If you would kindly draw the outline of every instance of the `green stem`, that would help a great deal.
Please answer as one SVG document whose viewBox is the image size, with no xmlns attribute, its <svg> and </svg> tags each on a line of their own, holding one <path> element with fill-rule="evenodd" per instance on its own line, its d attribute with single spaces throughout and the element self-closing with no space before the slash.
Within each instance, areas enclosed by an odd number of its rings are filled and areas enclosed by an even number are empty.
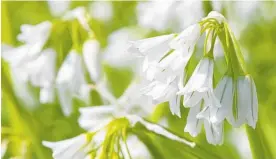
<svg viewBox="0 0 276 159">
<path fill-rule="evenodd" d="M 273 157 L 272 153 L 271 153 L 269 148 L 266 146 L 268 145 L 266 140 L 261 129 L 260 128 L 258 124 L 256 128 L 256 129 L 251 128 L 250 126 L 246 126 L 246 131 L 249 143 L 250 143 L 250 146 L 253 159 L 272 159 Z"/>
<path fill-rule="evenodd" d="M 41 141 L 35 132 L 34 127 L 28 122 L 27 119 L 31 118 L 30 114 L 20 107 L 19 108 L 20 103 L 18 102 L 16 97 L 14 93 L 12 91 L 13 89 L 8 77 L 7 72 L 8 74 L 7 70 L 3 70 L 3 65 L 2 68 L 2 83 L 3 99 L 6 99 L 8 108 L 10 114 L 9 114 L 11 125 L 14 131 L 18 134 L 22 134 L 28 138 L 32 144 L 32 149 L 33 147 L 34 151 L 38 158 L 42 159 L 46 159 L 48 157 L 47 156 L 42 147 Z"/>
</svg>

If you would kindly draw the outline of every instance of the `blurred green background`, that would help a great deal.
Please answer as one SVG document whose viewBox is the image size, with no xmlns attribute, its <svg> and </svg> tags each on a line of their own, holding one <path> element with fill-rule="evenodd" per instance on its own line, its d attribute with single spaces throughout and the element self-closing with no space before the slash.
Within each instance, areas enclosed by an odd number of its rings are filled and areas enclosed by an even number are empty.
<svg viewBox="0 0 276 159">
<path fill-rule="evenodd" d="M 210 10 L 217 10 L 223 13 L 237 36 L 242 48 L 249 70 L 255 81 L 257 89 L 259 102 L 259 119 L 256 130 L 247 129 L 250 135 L 248 136 L 251 146 L 254 158 L 259 159 L 269 159 L 276 158 L 276 65 L 276 1 L 248 2 L 244 2 L 244 8 L 239 6 L 238 2 L 215 2 L 205 1 L 201 3 L 203 12 L 205 17 Z M 69 117 L 63 116 L 59 103 L 47 104 L 42 105 L 38 103 L 38 89 L 29 85 L 29 88 L 32 92 L 37 106 L 33 109 L 28 109 L 27 105 L 19 99 L 14 90 L 14 86 L 11 80 L 9 67 L 6 62 L 2 60 L 1 69 L 2 100 L 1 123 L 1 138 L 10 140 L 7 152 L 3 158 L 7 158 L 21 154 L 22 148 L 22 143 L 27 152 L 25 158 L 31 158 L 46 159 L 51 158 L 51 150 L 42 147 L 41 140 L 56 141 L 75 136 L 85 131 L 78 126 L 77 119 L 79 114 L 77 108 L 85 105 L 80 101 L 74 100 L 74 113 Z M 166 118 L 169 129 L 179 135 L 191 139 L 200 145 L 193 150 L 177 143 L 158 137 L 150 139 L 140 134 L 143 140 L 156 158 L 169 158 L 173 159 L 180 158 L 219 158 L 223 159 L 250 158 L 248 144 L 242 144 L 243 141 L 247 142 L 247 138 L 234 132 L 240 131 L 244 132 L 243 128 L 237 129 L 233 129 L 229 124 L 225 124 L 224 144 L 221 146 L 213 146 L 207 143 L 203 132 L 198 137 L 193 138 L 183 131 L 186 122 L 187 110 L 183 108 L 182 119 L 172 116 L 167 105 L 163 104 L 158 107 L 150 120 L 156 121 L 162 118 Z M 4 1 L 1 8 L 2 18 L 1 32 L 2 32 L 1 42 L 7 44 L 15 46 L 22 44 L 16 40 L 16 36 L 20 33 L 20 26 L 23 24 L 36 24 L 46 20 L 54 21 L 60 17 L 52 15 L 47 1 L 36 2 L 10 1 Z M 108 37 L 112 32 L 124 27 L 138 27 L 136 7 L 139 2 L 126 2 L 114 1 L 109 3 L 111 3 L 112 9 L 112 18 L 107 22 L 101 21 L 92 17 L 91 26 L 101 44 L 102 48 L 108 46 Z M 130 68 L 124 67 L 116 67 L 105 64 L 104 68 L 110 85 L 115 96 L 119 97 L 131 81 L 133 77 L 133 73 Z M 68 10 L 80 6 L 84 6 L 88 10 L 92 10 L 90 6 L 93 2 L 72 1 L 69 6 Z M 160 35 L 173 32 L 170 28 L 163 31 L 159 31 L 148 29 L 146 33 L 145 37 Z M 92 106 L 102 102 L 99 98 L 93 97 Z M 183 15 L 183 19 L 190 16 L 191 15 Z M 253 3 L 258 3 L 252 10 Z M 144 34 L 143 29 L 140 34 Z"/>
</svg>

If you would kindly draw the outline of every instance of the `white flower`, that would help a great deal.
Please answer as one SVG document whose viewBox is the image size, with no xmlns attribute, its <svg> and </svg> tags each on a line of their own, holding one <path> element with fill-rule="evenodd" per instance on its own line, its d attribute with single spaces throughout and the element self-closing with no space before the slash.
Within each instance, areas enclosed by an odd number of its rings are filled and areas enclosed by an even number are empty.
<svg viewBox="0 0 276 159">
<path fill-rule="evenodd" d="M 200 133 L 202 125 L 203 123 L 204 125 L 206 136 L 207 142 L 215 145 L 224 143 L 223 142 L 223 122 L 212 122 L 211 119 L 213 116 L 212 107 L 210 107 L 206 106 L 206 105 L 202 99 L 198 104 L 191 108 L 190 109 L 187 120 L 187 123 L 184 129 L 184 132 L 189 132 L 191 136 L 195 137 L 196 136 Z"/>
<path fill-rule="evenodd" d="M 88 18 L 86 14 L 87 14 L 84 7 L 78 7 L 72 10 L 67 12 L 63 17 L 64 20 L 72 20 L 77 19 L 84 29 L 90 32 L 91 30 L 91 29 L 88 23 Z"/>
<path fill-rule="evenodd" d="M 165 53 L 166 53 L 170 50 L 171 50 L 169 46 L 169 42 L 174 38 L 175 34 L 171 34 L 167 35 L 164 35 L 151 38 L 144 39 L 130 42 L 130 47 L 128 48 L 128 52 L 137 54 L 138 55 L 144 57 L 144 56 L 148 56 L 150 62 L 152 58 L 153 59 L 157 60 L 163 57 Z"/>
<path fill-rule="evenodd" d="M 89 40 L 85 42 L 83 46 L 83 58 L 86 65 L 88 71 L 90 75 L 91 80 L 92 80 L 95 82 L 99 81 L 101 69 L 100 62 L 100 44 L 95 40 Z"/>
<path fill-rule="evenodd" d="M 25 43 L 25 44 L 15 48 L 9 47 L 5 49 L 2 53 L 2 57 L 7 61 L 9 62 L 12 67 L 21 67 L 21 65 L 30 61 L 31 61 L 39 56 L 45 44 L 49 37 L 51 29 L 52 24 L 50 22 L 46 21 L 36 25 L 29 25 L 25 24 L 21 26 L 21 31 L 22 31 L 17 37 L 18 40 Z"/>
<path fill-rule="evenodd" d="M 218 145 L 217 144 L 221 145 L 223 142 L 223 122 L 212 122 L 212 120 L 211 120 L 214 115 L 214 112 L 215 108 L 213 107 L 207 106 L 204 102 L 203 110 L 202 108 L 201 112 L 196 115 L 196 118 L 203 120 L 204 120 L 204 126 L 206 134 L 206 138 L 209 144 L 210 143 L 214 145 Z"/>
<path fill-rule="evenodd" d="M 93 18 L 106 22 L 107 22 L 112 18 L 113 14 L 113 12 L 112 3 L 108 1 L 98 1 L 100 2 L 95 1 L 94 2 L 90 4 L 89 9 L 89 11 Z"/>
<path fill-rule="evenodd" d="M 203 58 L 199 63 L 196 68 L 189 80 L 183 89 L 180 90 L 179 94 L 184 94 L 184 103 L 183 101 L 184 106 L 188 107 L 192 107 L 198 103 L 203 98 L 208 107 L 209 106 L 216 107 L 220 107 L 220 104 L 215 95 L 213 91 L 213 72 L 214 62 L 212 59 L 208 58 Z"/>
<path fill-rule="evenodd" d="M 59 98 L 62 108 L 63 111 L 65 115 L 69 115 L 72 111 L 72 97 L 77 96 L 86 102 L 88 102 L 89 98 L 89 89 L 86 82 L 84 73 L 82 60 L 80 55 L 76 53 L 73 49 L 67 56 L 60 69 L 57 75 L 56 83 L 58 91 Z"/>
<path fill-rule="evenodd" d="M 176 37 L 172 34 L 146 39 L 135 42 L 134 41 L 128 51 L 139 55 L 144 57 L 143 68 L 147 80 L 151 81 L 148 86 L 144 87 L 142 91 L 145 95 L 150 96 L 154 100 L 156 104 L 164 102 L 169 101 L 170 105 L 171 112 L 176 115 L 180 116 L 180 96 L 176 93 L 180 90 L 178 89 L 183 87 L 183 81 L 185 74 L 185 68 L 192 55 L 195 45 L 200 35 L 200 26 L 196 24 L 184 30 L 181 34 Z"/>
<path fill-rule="evenodd" d="M 82 134 L 80 135 L 70 139 L 54 142 L 43 141 L 43 145 L 47 147 L 52 149 L 53 153 L 53 155 L 52 155 L 54 159 L 83 159 L 87 157 L 90 149 L 91 144 L 89 144 L 90 142 L 86 134 Z"/>
<path fill-rule="evenodd" d="M 143 72 L 146 72 L 148 81 L 149 80 L 153 80 L 152 79 L 154 76 L 156 70 L 152 70 L 152 65 L 155 69 L 157 67 L 155 66 L 171 49 L 169 46 L 169 42 L 174 38 L 174 34 L 169 34 L 171 35 L 166 35 L 150 38 L 136 41 L 132 42 L 131 43 L 130 47 L 128 48 L 128 52 L 132 53 L 144 58 L 143 63 Z"/>
<path fill-rule="evenodd" d="M 41 88 L 40 95 L 40 102 L 42 103 L 46 103 L 53 102 L 54 98 L 54 82 L 56 74 L 55 70 L 56 62 L 55 64 L 56 58 L 56 52 L 52 49 L 47 49 L 42 51 L 40 56 L 36 59 L 28 63 L 24 66 L 23 65 L 22 69 L 25 69 L 28 74 L 31 83 L 35 86 L 37 86 Z"/>
<path fill-rule="evenodd" d="M 23 24 L 20 29 L 21 29 L 21 32 L 17 37 L 18 40 L 27 44 L 38 45 L 42 48 L 45 43 L 48 39 L 51 32 L 50 33 L 52 25 L 51 22 L 47 21 L 45 21 L 36 25 Z"/>
<path fill-rule="evenodd" d="M 110 105 L 104 105 L 88 107 L 84 108 L 80 108 L 80 114 L 79 123 L 81 127 L 89 131 L 94 131 L 98 130 L 103 127 L 113 119 L 117 117 L 117 118 L 120 117 L 125 116 L 128 114 L 138 114 L 142 116 L 146 116 L 153 112 L 153 108 L 152 101 L 147 98 L 137 91 L 141 86 L 142 85 L 136 83 L 132 83 L 125 91 L 123 95 L 118 99 L 116 101 L 116 99 L 109 91 L 104 84 L 100 83 L 96 85 L 96 89 L 100 94 L 102 97 L 108 99 L 110 103 Z"/>
<path fill-rule="evenodd" d="M 41 90 L 41 94 L 40 101 L 43 103 L 53 102 L 53 93 L 49 94 L 54 91 L 48 89 L 53 88 L 53 84 L 55 76 L 55 62 L 56 54 L 53 49 L 48 49 L 42 50 L 49 37 L 52 25 L 50 22 L 46 21 L 36 25 L 29 25 L 25 24 L 21 26 L 21 33 L 17 37 L 18 40 L 25 43 L 25 44 L 16 48 L 10 48 L 5 50 L 2 55 L 4 59 L 8 61 L 10 64 L 14 73 L 17 74 L 17 79 L 21 79 L 23 83 L 29 81 L 35 86 L 43 88 L 47 88 L 48 93 L 45 93 L 45 90 Z"/>
<path fill-rule="evenodd" d="M 237 80 L 236 87 L 234 95 L 236 97 L 232 97 L 234 98 L 233 105 L 227 117 L 227 119 L 232 125 L 237 127 L 241 125 L 246 122 L 252 127 L 255 128 L 258 117 L 258 103 L 256 90 L 255 85 L 253 79 L 249 76 L 240 76 Z"/>
<path fill-rule="evenodd" d="M 179 90 L 177 85 L 177 81 L 176 79 L 172 81 L 167 83 L 163 83 L 159 81 L 154 81 L 152 82 L 147 86 L 142 89 L 142 93 L 146 95 L 151 97 L 155 104 L 163 103 L 164 102 L 169 101 L 170 109 L 173 115 L 174 114 L 175 114 L 180 117 L 181 116 L 180 111 L 180 100 L 181 96 L 177 95 L 177 93 Z"/>
<path fill-rule="evenodd" d="M 213 122 L 222 122 L 228 115 L 231 111 L 233 103 L 234 89 L 233 78 L 229 76 L 224 76 L 220 82 L 218 84 L 215 90 L 215 93 L 217 98 L 220 102 L 221 104 L 221 108 L 218 108 L 215 110 L 216 112 L 212 119 Z"/>
<path fill-rule="evenodd" d="M 236 80 L 230 77 L 226 76 L 221 80 L 216 89 L 215 92 L 218 99 L 221 103 L 221 107 L 214 110 L 214 114 L 212 118 L 212 122 L 222 122 L 226 118 L 233 126 L 238 127 L 244 123 L 247 122 L 251 127 L 255 128 L 258 117 L 258 102 L 256 89 L 255 84 L 251 76 L 247 75 L 248 76 L 241 76 Z"/>
<path fill-rule="evenodd" d="M 40 56 L 34 60 L 26 64 L 24 69 L 26 69 L 29 74 L 29 77 L 31 82 L 34 86 L 47 87 L 51 86 L 53 84 L 55 77 L 55 66 L 56 52 L 52 49 L 47 49 L 42 51 Z"/>
<path fill-rule="evenodd" d="M 21 52 L 22 47 L 26 47 L 24 46 L 17 48 L 10 48 L 3 52 L 3 57 L 9 61 L 11 65 L 11 68 L 16 76 L 14 76 L 15 80 L 23 85 L 28 81 L 30 81 L 32 85 L 42 88 L 47 88 L 51 93 L 50 88 L 54 89 L 53 88 L 53 87 L 55 76 L 55 70 L 56 52 L 52 49 L 49 48 L 42 51 L 38 54 L 34 56 L 33 55 L 29 56 L 26 52 Z M 53 100 L 53 94 L 48 94 L 52 97 L 41 97 L 41 103 L 45 103 L 52 102 Z M 41 91 L 42 96 L 46 94 Z M 22 88 L 21 90 L 24 89 L 23 86 L 18 86 Z"/>
<path fill-rule="evenodd" d="M 29 106 L 27 107 L 32 108 L 38 105 L 35 101 L 28 87 L 28 74 L 19 70 L 15 67 L 11 66 L 10 72 L 11 74 L 13 87 L 16 94 L 19 99 L 23 101 L 24 105 Z M 2 55 L 3 59 L 8 61 L 10 65 L 12 64 L 13 56 L 13 54 L 15 58 L 16 53 L 15 55 L 13 51 L 10 51 L 15 49 L 10 46 L 5 44 L 1 44 L 2 50 L 1 50 L 2 52 L 1 57 Z"/>
</svg>

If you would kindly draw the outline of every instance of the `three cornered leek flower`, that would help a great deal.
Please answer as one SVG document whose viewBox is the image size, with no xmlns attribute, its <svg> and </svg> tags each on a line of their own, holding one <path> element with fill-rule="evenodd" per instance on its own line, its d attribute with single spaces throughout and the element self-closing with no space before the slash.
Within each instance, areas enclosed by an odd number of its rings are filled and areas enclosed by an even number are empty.
<svg viewBox="0 0 276 159">
<path fill-rule="evenodd" d="M 232 77 L 225 76 L 218 85 L 216 89 L 216 93 L 219 100 L 220 99 L 223 107 L 216 110 L 216 114 L 213 119 L 214 122 L 220 122 L 224 120 L 222 119 L 227 119 L 229 123 L 236 127 L 238 127 L 244 123 L 246 123 L 255 129 L 258 116 L 258 102 L 256 88 L 254 81 L 250 75 L 245 76 L 240 76 L 235 81 Z"/>
<path fill-rule="evenodd" d="M 12 70 L 16 74 L 21 77 L 17 78 L 25 82 L 30 81 L 32 85 L 36 86 L 41 88 L 40 93 L 40 103 L 46 103 L 53 102 L 54 98 L 54 86 L 55 70 L 56 70 L 55 66 L 56 52 L 52 48 L 48 48 L 44 49 L 44 47 L 49 38 L 51 32 L 52 22 L 46 21 L 35 25 L 29 25 L 25 24 L 21 26 L 21 33 L 17 37 L 18 40 L 24 43 L 24 44 L 18 47 L 14 48 L 7 49 L 3 52 L 2 57 L 9 62 Z"/>
<path fill-rule="evenodd" d="M 73 45 L 71 51 L 68 53 L 62 50 L 54 50 L 57 48 L 51 43 L 56 36 L 55 35 L 56 24 L 60 23 L 55 21 L 51 22 L 47 21 L 34 25 L 29 25 L 25 24 L 21 26 L 21 32 L 16 38 L 24 44 L 16 48 L 9 47 L 5 47 L 2 57 L 10 64 L 13 74 L 16 74 L 16 79 L 21 80 L 26 86 L 29 81 L 34 87 L 40 87 L 40 103 L 52 103 L 55 99 L 55 87 L 58 91 L 58 95 L 64 114 L 68 116 L 72 110 L 71 106 L 73 97 L 76 96 L 87 102 L 89 101 L 89 90 L 85 77 L 85 71 L 87 70 L 90 76 L 92 82 L 97 82 L 100 78 L 100 61 L 101 56 L 99 56 L 100 49 L 100 45 L 93 35 L 93 33 L 88 24 L 89 17 L 87 17 L 84 8 L 78 8 L 65 14 L 63 19 L 64 20 L 69 22 L 63 23 L 67 27 L 72 29 L 72 34 L 71 38 Z M 57 57 L 56 52 L 67 54 L 65 59 L 59 56 Z M 57 61 L 62 63 L 61 67 L 56 70 Z M 78 40 L 81 33 L 85 38 Z M 26 93 L 26 87 L 22 88 Z M 79 21 L 71 21 L 75 19 Z M 25 97 L 30 98 L 26 94 Z M 65 43 L 61 42 L 62 46 Z M 64 31 L 69 31 L 65 29 Z"/>
<path fill-rule="evenodd" d="M 59 99 L 62 107 L 62 109 L 65 115 L 69 115 L 72 111 L 72 100 L 74 96 L 78 96 L 79 98 L 84 100 L 87 104 L 89 101 L 89 89 L 88 84 L 85 79 L 84 69 L 83 66 L 82 57 L 74 50 L 72 50 L 67 56 L 60 68 L 56 79 L 56 84 L 58 92 Z"/>
<path fill-rule="evenodd" d="M 128 50 L 128 51 L 144 58 L 143 63 L 143 70 L 145 74 L 146 79 L 149 81 L 149 85 L 143 88 L 144 94 L 152 97 L 156 104 L 168 101 L 170 102 L 170 108 L 173 114 L 175 114 L 180 117 L 180 96 L 176 94 L 179 90 L 179 85 L 182 85 L 183 80 L 184 76 L 184 70 L 183 70 L 188 62 L 193 52 L 195 44 L 199 38 L 200 32 L 200 28 L 198 24 L 196 24 L 191 26 L 178 35 L 174 34 L 166 35 L 132 42 Z"/>
<path fill-rule="evenodd" d="M 256 89 L 253 79 L 245 70 L 245 65 L 237 43 L 233 34 L 229 28 L 223 15 L 217 12 L 213 11 L 200 21 L 200 22 L 190 26 L 178 35 L 176 34 L 165 35 L 132 42 L 127 51 L 144 58 L 143 66 L 144 76 L 149 83 L 147 87 L 142 88 L 142 93 L 152 98 L 156 104 L 169 101 L 170 107 L 172 114 L 177 114 L 180 118 L 180 104 L 181 96 L 183 95 L 183 106 L 190 108 L 187 120 L 187 124 L 184 131 L 189 133 L 194 137 L 199 134 L 203 123 L 205 128 L 207 141 L 212 144 L 223 144 L 223 120 L 227 119 L 229 123 L 236 127 L 246 122 L 250 126 L 255 127 L 257 120 L 257 114 L 258 106 Z M 214 89 L 214 85 L 213 81 L 214 75 L 214 66 L 215 62 L 214 55 L 214 47 L 217 37 L 222 43 L 228 67 L 226 74 Z M 186 66 L 190 59 L 194 51 L 195 46 L 198 40 L 205 32 L 204 54 L 194 71 L 190 77 L 186 77 Z M 185 83 L 186 78 L 189 80 Z"/>
<path fill-rule="evenodd" d="M 82 51 L 82 55 L 74 49 L 69 52 L 63 63 L 59 69 L 56 79 L 56 85 L 58 92 L 59 99 L 62 107 L 62 109 L 65 115 L 70 115 L 72 111 L 72 103 L 73 97 L 77 97 L 87 103 L 89 102 L 90 90 L 91 90 L 85 77 L 85 70 L 87 70 L 92 81 L 97 82 L 100 78 L 100 58 L 99 54 L 100 48 L 99 43 L 94 39 L 90 39 L 85 41 L 83 45 Z"/>
<path fill-rule="evenodd" d="M 142 98 L 145 98 L 140 94 L 134 94 L 134 91 L 140 86 L 135 83 L 132 84 L 118 100 L 109 91 L 105 83 L 97 83 L 94 87 L 102 97 L 107 99 L 111 105 L 104 105 L 80 108 L 80 114 L 79 123 L 81 127 L 88 131 L 87 132 L 76 137 L 56 142 L 52 142 L 44 141 L 43 144 L 47 147 L 51 148 L 53 152 L 53 158 L 57 159 L 74 158 L 84 158 L 88 157 L 95 158 L 110 158 L 114 157 L 133 158 L 138 158 L 142 157 L 147 158 L 151 158 L 151 154 L 142 142 L 132 133 L 127 130 L 134 128 L 138 122 L 142 124 L 146 131 L 150 131 L 157 134 L 187 145 L 194 148 L 195 144 L 185 140 L 169 132 L 161 126 L 151 123 L 136 115 L 134 109 L 142 108 L 143 109 L 149 109 L 149 106 L 154 106 L 151 104 L 146 108 L 140 107 Z M 143 116 L 150 115 L 146 112 L 142 111 L 140 115 Z"/>
<path fill-rule="evenodd" d="M 129 148 L 123 148 L 126 143 L 126 136 L 122 136 L 127 133 L 125 132 L 129 122 L 125 119 L 115 119 L 116 114 L 118 118 L 117 105 L 101 105 L 103 106 L 98 106 L 82 108 L 80 110 L 81 115 L 79 119 L 79 123 L 81 127 L 88 131 L 87 133 L 78 136 L 73 138 L 61 141 L 55 142 L 48 142 L 44 141 L 43 144 L 53 150 L 53 158 L 57 159 L 76 158 L 92 158 L 90 157 L 99 158 L 105 158 L 118 156 L 122 154 L 126 156 L 125 150 L 129 151 Z M 105 98 L 114 98 L 112 96 L 104 85 L 100 83 L 100 86 L 96 86 L 98 88 Z M 112 139 L 113 137 L 116 141 L 116 142 Z M 110 100 L 114 103 L 113 99 Z"/>
</svg>

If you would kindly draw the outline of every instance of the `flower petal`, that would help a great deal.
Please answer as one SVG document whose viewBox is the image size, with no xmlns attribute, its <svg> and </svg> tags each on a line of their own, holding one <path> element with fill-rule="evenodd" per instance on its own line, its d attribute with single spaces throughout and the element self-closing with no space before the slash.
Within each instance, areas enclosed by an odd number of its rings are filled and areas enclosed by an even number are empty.
<svg viewBox="0 0 276 159">
<path fill-rule="evenodd" d="M 100 69 L 101 69 L 100 65 L 99 61 L 100 63 L 100 44 L 95 40 L 89 40 L 85 42 L 83 46 L 83 59 L 85 63 L 91 79 L 92 80 L 95 82 L 99 80 L 100 74 Z"/>
<path fill-rule="evenodd" d="M 193 107 L 191 108 L 190 109 L 187 119 L 187 123 L 184 129 L 184 132 L 188 132 L 191 136 L 195 137 L 196 136 L 200 133 L 203 121 L 203 120 L 196 118 L 196 116 L 200 111 L 202 103 L 201 101 L 200 103 L 199 103 Z"/>
</svg>

